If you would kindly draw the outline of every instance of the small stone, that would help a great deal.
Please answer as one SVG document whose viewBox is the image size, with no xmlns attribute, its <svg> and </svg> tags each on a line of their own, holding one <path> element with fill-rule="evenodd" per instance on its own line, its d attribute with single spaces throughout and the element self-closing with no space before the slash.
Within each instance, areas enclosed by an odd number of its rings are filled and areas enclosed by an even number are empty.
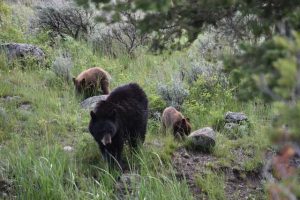
<svg viewBox="0 0 300 200">
<path fill-rule="evenodd" d="M 197 148 L 204 149 L 208 149 L 214 146 L 215 146 L 216 141 L 215 140 L 215 131 L 210 127 L 206 127 L 201 129 L 200 129 L 191 133 L 188 137 L 192 141 L 193 145 Z"/>
<path fill-rule="evenodd" d="M 157 147 L 163 147 L 163 143 L 160 141 L 156 139 L 154 141 L 153 139 L 152 145 L 156 146 Z"/>
<path fill-rule="evenodd" d="M 243 121 L 246 121 L 248 119 L 246 115 L 244 113 L 238 112 L 230 112 L 230 111 L 226 113 L 225 116 L 225 121 L 228 123 L 239 123 Z"/>
<path fill-rule="evenodd" d="M 191 157 L 190 156 L 189 154 L 185 152 L 182 156 L 187 159 Z"/>
<path fill-rule="evenodd" d="M 107 95 L 99 95 L 101 96 L 96 96 L 90 97 L 81 102 L 80 104 L 83 109 L 94 110 L 98 102 L 100 101 L 107 100 L 105 99 L 109 96 Z"/>
<path fill-rule="evenodd" d="M 30 103 L 22 103 L 19 107 L 19 109 L 27 111 L 31 110 L 32 107 Z"/>
<path fill-rule="evenodd" d="M 75 149 L 74 148 L 70 146 L 66 146 L 62 149 L 67 152 L 71 152 Z"/>
<path fill-rule="evenodd" d="M 230 131 L 234 129 L 238 128 L 239 125 L 235 123 L 231 123 L 233 122 L 229 123 L 226 123 L 224 126 L 225 129 Z"/>
</svg>

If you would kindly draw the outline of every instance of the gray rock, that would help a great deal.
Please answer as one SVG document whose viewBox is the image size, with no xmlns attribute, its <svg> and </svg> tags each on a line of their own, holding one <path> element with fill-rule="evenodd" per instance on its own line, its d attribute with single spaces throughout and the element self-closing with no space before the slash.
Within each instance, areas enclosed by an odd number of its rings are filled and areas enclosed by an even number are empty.
<svg viewBox="0 0 300 200">
<path fill-rule="evenodd" d="M 8 194 L 12 191 L 12 182 L 6 179 L 3 179 L 0 175 L 0 199 L 5 198 L 9 195 Z"/>
<path fill-rule="evenodd" d="M 7 56 L 10 61 L 16 58 L 22 58 L 27 56 L 31 56 L 35 58 L 35 59 L 39 61 L 43 61 L 45 57 L 45 55 L 43 51 L 38 47 L 30 44 L 12 43 L 7 43 L 5 44 L 1 44 L 0 46 L 0 50 L 6 52 L 7 54 Z"/>
<path fill-rule="evenodd" d="M 22 103 L 19 107 L 19 109 L 26 111 L 30 111 L 32 108 L 31 104 L 29 103 Z"/>
<path fill-rule="evenodd" d="M 184 152 L 182 156 L 187 159 L 191 158 L 190 157 L 190 155 L 189 154 L 185 152 L 185 154 Z"/>
<path fill-rule="evenodd" d="M 82 108 L 90 110 L 94 110 L 96 106 L 96 104 L 100 101 L 107 100 L 105 99 L 109 96 L 107 95 L 99 95 L 101 96 L 96 96 L 90 97 L 81 102 L 80 104 Z"/>
<path fill-rule="evenodd" d="M 215 146 L 216 140 L 215 131 L 210 127 L 207 127 L 200 129 L 191 133 L 188 137 L 196 148 L 204 149 L 208 149 L 211 147 Z"/>
<path fill-rule="evenodd" d="M 132 198 L 129 199 L 139 199 L 135 197 L 138 197 L 139 195 L 134 192 L 139 191 L 139 189 L 142 179 L 140 175 L 136 174 L 122 174 L 116 184 L 116 189 L 117 195 L 119 198 L 120 199 L 126 199 L 128 198 L 124 198 L 128 195 Z"/>
<path fill-rule="evenodd" d="M 230 123 L 239 123 L 243 121 L 246 121 L 248 119 L 246 115 L 244 113 L 238 112 L 230 112 L 230 111 L 226 113 L 225 116 L 225 122 Z"/>
<path fill-rule="evenodd" d="M 231 123 L 227 123 L 224 125 L 224 129 L 228 131 L 231 131 L 238 128 L 239 125 L 235 123 L 229 122 Z"/>
</svg>

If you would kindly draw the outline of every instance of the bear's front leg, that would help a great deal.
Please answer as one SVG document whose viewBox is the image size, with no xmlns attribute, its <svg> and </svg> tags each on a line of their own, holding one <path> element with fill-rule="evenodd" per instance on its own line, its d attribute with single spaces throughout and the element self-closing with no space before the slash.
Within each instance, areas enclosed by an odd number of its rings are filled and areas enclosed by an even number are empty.
<svg viewBox="0 0 300 200">
<path fill-rule="evenodd" d="M 113 166 L 115 165 L 122 170 L 124 166 L 121 158 L 121 154 L 123 146 L 116 146 L 113 144 L 106 145 L 100 144 L 100 149 L 103 157 L 109 164 L 109 166 Z"/>
</svg>

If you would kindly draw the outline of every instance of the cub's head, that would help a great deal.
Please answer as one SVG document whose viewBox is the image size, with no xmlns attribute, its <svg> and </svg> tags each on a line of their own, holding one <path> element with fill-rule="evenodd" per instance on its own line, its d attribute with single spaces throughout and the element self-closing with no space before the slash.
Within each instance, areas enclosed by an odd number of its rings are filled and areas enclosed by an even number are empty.
<svg viewBox="0 0 300 200">
<path fill-rule="evenodd" d="M 93 111 L 90 112 L 91 120 L 90 119 L 89 130 L 90 132 L 99 145 L 101 142 L 104 146 L 109 144 L 112 143 L 112 138 L 116 135 L 117 129 L 116 116 L 117 114 L 115 110 L 108 111 L 107 109 L 103 109 L 101 113 L 97 114 Z"/>
<path fill-rule="evenodd" d="M 86 83 L 85 80 L 85 79 L 80 80 L 82 81 L 78 81 L 74 76 L 73 79 L 72 78 L 75 88 L 76 92 L 81 93 L 82 93 Z"/>
<path fill-rule="evenodd" d="M 190 134 L 191 130 L 191 125 L 189 121 L 189 118 L 182 118 L 182 120 L 178 121 L 175 125 L 174 131 L 176 135 L 178 132 L 181 136 L 188 135 Z"/>
</svg>

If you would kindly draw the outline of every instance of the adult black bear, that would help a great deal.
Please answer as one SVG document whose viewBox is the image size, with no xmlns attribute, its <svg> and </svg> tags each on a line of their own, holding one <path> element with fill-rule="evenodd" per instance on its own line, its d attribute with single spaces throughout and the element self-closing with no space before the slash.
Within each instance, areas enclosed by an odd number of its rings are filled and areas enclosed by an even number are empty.
<svg viewBox="0 0 300 200">
<path fill-rule="evenodd" d="M 105 101 L 98 102 L 95 111 L 90 111 L 91 118 L 89 126 L 89 130 L 98 144 L 104 158 L 111 162 L 112 162 L 114 157 L 122 167 L 121 155 L 123 147 L 125 141 L 128 141 L 130 146 L 134 148 L 137 147 L 138 143 L 143 143 L 145 139 L 146 130 L 148 115 L 148 100 L 145 93 L 137 83 L 131 83 L 119 87 L 112 91 Z"/>
</svg>

